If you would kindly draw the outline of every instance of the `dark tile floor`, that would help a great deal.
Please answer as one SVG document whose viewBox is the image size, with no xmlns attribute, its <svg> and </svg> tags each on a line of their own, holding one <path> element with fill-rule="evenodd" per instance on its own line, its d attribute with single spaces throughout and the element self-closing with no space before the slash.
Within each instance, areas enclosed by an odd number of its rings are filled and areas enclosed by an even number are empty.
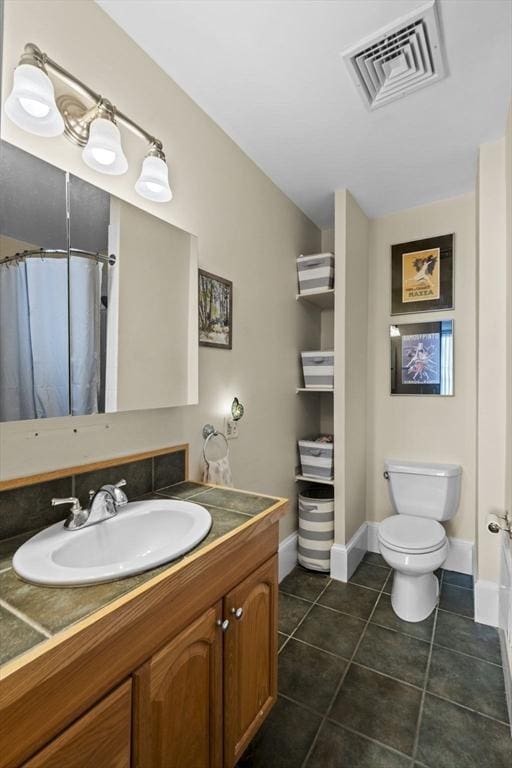
<svg viewBox="0 0 512 768">
<path fill-rule="evenodd" d="M 239 764 L 240 768 L 512 768 L 512 740 L 508 721 L 498 635 L 495 629 L 473 622 L 473 579 L 457 572 L 439 571 L 441 590 L 439 606 L 427 620 L 414 624 L 401 621 L 392 610 L 390 600 L 392 573 L 380 555 L 368 553 L 348 584 L 332 581 L 329 577 L 297 567 L 280 585 L 279 700 Z"/>
</svg>

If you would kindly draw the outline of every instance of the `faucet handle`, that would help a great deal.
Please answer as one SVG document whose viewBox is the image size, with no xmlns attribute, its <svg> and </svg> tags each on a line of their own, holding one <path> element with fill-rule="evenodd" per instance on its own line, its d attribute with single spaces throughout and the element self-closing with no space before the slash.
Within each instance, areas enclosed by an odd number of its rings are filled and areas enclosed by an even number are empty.
<svg viewBox="0 0 512 768">
<path fill-rule="evenodd" d="M 81 507 L 79 500 L 75 497 L 68 497 L 66 498 L 52 498 L 51 502 L 52 506 L 57 506 L 63 504 L 71 504 L 70 514 L 64 523 L 64 527 L 70 530 L 74 530 L 82 526 L 87 519 L 89 514 L 89 512 Z"/>
<path fill-rule="evenodd" d="M 103 490 L 109 493 L 113 499 L 116 507 L 123 507 L 128 503 L 128 499 L 122 488 L 127 485 L 126 479 L 123 479 L 112 485 L 108 484 L 103 486 L 101 490 Z"/>
<path fill-rule="evenodd" d="M 52 498 L 51 502 L 52 506 L 56 506 L 64 504 L 71 504 L 71 513 L 77 513 L 83 510 L 82 509 L 78 498 L 74 497 L 67 497 L 65 498 Z"/>
<path fill-rule="evenodd" d="M 120 489 L 127 485 L 127 481 L 123 478 L 114 485 L 114 496 L 115 502 L 117 506 L 124 506 L 128 503 L 128 499 L 126 493 Z"/>
</svg>

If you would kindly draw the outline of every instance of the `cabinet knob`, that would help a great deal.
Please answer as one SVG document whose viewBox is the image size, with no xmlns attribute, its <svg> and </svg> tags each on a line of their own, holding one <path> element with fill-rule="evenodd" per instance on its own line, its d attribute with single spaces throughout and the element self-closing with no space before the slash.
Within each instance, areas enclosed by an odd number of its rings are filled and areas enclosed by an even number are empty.
<svg viewBox="0 0 512 768">
<path fill-rule="evenodd" d="M 231 610 L 231 612 L 237 620 L 241 619 L 243 615 L 243 607 L 239 607 L 235 609 L 234 606 Z"/>
<path fill-rule="evenodd" d="M 229 626 L 229 619 L 223 619 L 225 620 L 218 619 L 216 622 L 217 626 L 221 628 L 223 632 L 226 632 Z"/>
</svg>

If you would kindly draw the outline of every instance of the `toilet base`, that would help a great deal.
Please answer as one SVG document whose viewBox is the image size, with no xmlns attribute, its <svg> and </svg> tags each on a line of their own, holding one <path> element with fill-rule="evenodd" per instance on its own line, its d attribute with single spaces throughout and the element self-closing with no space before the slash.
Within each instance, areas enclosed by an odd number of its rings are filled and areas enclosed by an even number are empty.
<svg viewBox="0 0 512 768">
<path fill-rule="evenodd" d="M 393 577 L 393 584 L 391 598 L 391 603 L 394 611 L 398 617 L 405 621 L 412 622 L 419 622 L 427 618 L 432 612 L 437 604 L 439 593 L 439 583 L 437 578 L 432 572 L 420 575 L 408 574 L 395 570 Z"/>
</svg>

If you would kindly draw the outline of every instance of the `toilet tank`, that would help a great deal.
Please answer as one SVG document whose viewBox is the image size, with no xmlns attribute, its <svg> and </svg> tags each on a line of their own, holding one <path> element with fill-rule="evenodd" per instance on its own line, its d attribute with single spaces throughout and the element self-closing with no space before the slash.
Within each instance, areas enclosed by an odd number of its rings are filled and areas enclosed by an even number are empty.
<svg viewBox="0 0 512 768">
<path fill-rule="evenodd" d="M 448 464 L 421 463 L 402 461 L 386 460 L 384 465 L 385 471 L 385 476 L 389 481 L 390 496 L 396 513 L 434 519 L 438 521 L 445 521 L 451 519 L 455 514 L 458 508 L 460 496 L 460 482 L 462 469 L 459 465 Z"/>
</svg>

